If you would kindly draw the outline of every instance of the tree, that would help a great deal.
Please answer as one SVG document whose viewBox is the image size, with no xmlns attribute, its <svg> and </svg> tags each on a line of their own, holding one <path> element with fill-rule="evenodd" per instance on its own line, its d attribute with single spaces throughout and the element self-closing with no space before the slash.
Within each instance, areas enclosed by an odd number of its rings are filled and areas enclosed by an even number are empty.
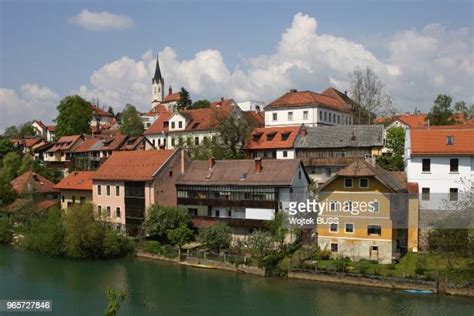
<svg viewBox="0 0 474 316">
<path fill-rule="evenodd" d="M 220 252 L 222 249 L 226 249 L 230 247 L 231 242 L 232 238 L 230 229 L 227 225 L 219 223 L 208 227 L 201 228 L 199 231 L 198 240 L 204 244 L 208 248 L 211 250 Z"/>
<path fill-rule="evenodd" d="M 182 246 L 192 240 L 193 235 L 193 231 L 186 225 L 185 224 L 181 224 L 180 226 L 174 229 L 168 230 L 167 233 L 168 240 L 173 244 L 178 246 L 179 251 L 179 255 L 181 255 L 181 250 Z"/>
<path fill-rule="evenodd" d="M 63 98 L 57 108 L 59 113 L 56 119 L 56 138 L 59 138 L 63 136 L 70 135 L 86 134 L 90 133 L 90 123 L 92 119 L 92 106 L 85 100 L 77 95 L 73 95 Z"/>
<path fill-rule="evenodd" d="M 121 305 L 126 298 L 127 296 L 127 292 L 123 289 L 118 289 L 108 288 L 106 291 L 107 304 L 107 308 L 105 310 L 104 314 L 107 316 L 113 316 L 117 315 Z"/>
<path fill-rule="evenodd" d="M 283 212 L 277 212 L 273 220 L 267 223 L 267 227 L 270 234 L 273 239 L 278 245 L 280 250 L 283 250 L 285 241 L 288 231 L 288 229 L 283 226 Z"/>
<path fill-rule="evenodd" d="M 6 128 L 3 135 L 8 138 L 14 138 L 21 139 L 27 137 L 31 137 L 35 135 L 35 131 L 33 127 L 31 122 L 26 122 L 17 126 L 10 126 Z"/>
<path fill-rule="evenodd" d="M 380 114 L 394 114 L 396 111 L 392 103 L 390 95 L 386 92 L 383 84 L 372 68 L 368 67 L 364 70 L 357 67 L 349 75 L 351 96 L 352 100 L 357 104 L 357 116 L 354 118 L 357 124 L 371 124 L 373 118 Z"/>
<path fill-rule="evenodd" d="M 63 172 L 57 168 L 45 166 L 43 163 L 37 160 L 34 160 L 32 164 L 31 170 L 36 173 L 48 179 L 54 183 L 58 183 L 64 176 Z"/>
<path fill-rule="evenodd" d="M 395 126 L 387 130 L 386 135 L 386 146 L 390 151 L 388 155 L 382 156 L 378 156 L 376 159 L 378 165 L 385 169 L 393 171 L 404 171 L 404 160 L 403 160 L 405 140 L 405 129 L 399 126 Z"/>
<path fill-rule="evenodd" d="M 2 169 L 0 171 L 0 178 L 1 178 L 8 182 L 12 180 L 18 176 L 18 169 L 20 168 L 21 162 L 20 158 L 18 154 L 14 152 L 10 152 L 4 156 Z"/>
<path fill-rule="evenodd" d="M 430 125 L 455 125 L 456 121 L 453 114 L 453 109 L 451 108 L 452 98 L 447 95 L 439 95 L 434 102 L 434 104 L 427 116 L 426 119 L 429 120 Z"/>
<path fill-rule="evenodd" d="M 223 119 L 219 117 L 219 114 L 216 114 L 219 122 L 218 130 L 220 135 L 220 142 L 222 147 L 224 151 L 228 157 L 227 159 L 243 159 L 243 147 L 246 140 L 248 139 L 252 129 L 250 122 L 244 117 L 234 114 L 228 116 Z"/>
<path fill-rule="evenodd" d="M 190 216 L 185 210 L 173 207 L 162 206 L 157 204 L 154 204 L 149 207 L 147 211 L 148 215 L 145 221 L 144 226 L 146 233 L 152 237 L 155 237 L 162 240 L 164 239 L 168 239 L 168 232 L 177 228 L 183 225 L 186 226 L 190 226 L 191 221 Z"/>
<path fill-rule="evenodd" d="M 139 113 L 133 105 L 127 104 L 123 111 L 121 116 L 122 124 L 120 128 L 120 132 L 125 135 L 134 136 L 139 136 L 143 134 L 144 130 L 144 126 Z"/>
<path fill-rule="evenodd" d="M 107 111 L 110 115 L 115 116 L 115 113 L 113 107 L 109 106 Z"/>
<path fill-rule="evenodd" d="M 0 159 L 8 153 L 13 151 L 14 149 L 14 147 L 12 143 L 8 137 L 1 137 L 0 140 Z"/>
<path fill-rule="evenodd" d="M 178 102 L 177 103 L 177 107 L 179 110 L 183 110 L 189 107 L 192 103 L 189 93 L 183 86 L 180 91 L 180 98 Z"/>
<path fill-rule="evenodd" d="M 28 153 L 27 153 L 22 157 L 21 162 L 21 164 L 18 170 L 18 175 L 21 175 L 27 171 L 31 170 L 32 169 L 34 160 L 32 155 Z"/>
<path fill-rule="evenodd" d="M 206 100 L 208 99 L 202 99 L 204 100 L 199 100 L 194 102 L 191 106 L 188 107 L 188 109 L 194 109 L 205 108 L 209 108 L 210 106 L 210 101 Z"/>
<path fill-rule="evenodd" d="M 0 208 L 1 208 L 14 202 L 18 194 L 14 191 L 10 182 L 2 177 L 0 177 Z"/>
<path fill-rule="evenodd" d="M 254 256 L 259 260 L 260 260 L 270 253 L 271 249 L 271 237 L 269 233 L 268 232 L 257 230 L 259 231 L 254 231 L 249 237 L 249 238 L 248 242 Z"/>
<path fill-rule="evenodd" d="M 25 244 L 26 248 L 45 254 L 53 256 L 61 256 L 64 252 L 64 244 L 65 232 L 61 216 L 61 210 L 58 208 L 53 208 L 48 211 L 47 216 L 34 220 L 30 228 L 25 235 Z"/>
</svg>

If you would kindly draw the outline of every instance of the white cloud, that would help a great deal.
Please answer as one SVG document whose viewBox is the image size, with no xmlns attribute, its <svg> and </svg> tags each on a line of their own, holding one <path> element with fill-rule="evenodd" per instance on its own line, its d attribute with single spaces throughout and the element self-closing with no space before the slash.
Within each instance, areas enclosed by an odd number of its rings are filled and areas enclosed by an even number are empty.
<svg viewBox="0 0 474 316">
<path fill-rule="evenodd" d="M 133 20 L 127 16 L 114 14 L 106 11 L 96 12 L 85 9 L 78 14 L 79 15 L 74 16 L 69 19 L 70 23 L 76 24 L 84 29 L 92 31 L 111 30 L 117 30 L 129 28 L 133 26 Z"/>
<path fill-rule="evenodd" d="M 48 88 L 31 83 L 27 83 L 20 87 L 20 93 L 18 93 L 12 89 L 0 88 L 0 111 L 2 114 L 0 117 L 0 128 L 4 128 L 11 125 L 17 125 L 24 122 L 36 119 L 40 119 L 46 122 L 50 122 L 56 115 L 56 110 L 59 100 L 59 96 L 54 92 Z"/>
</svg>

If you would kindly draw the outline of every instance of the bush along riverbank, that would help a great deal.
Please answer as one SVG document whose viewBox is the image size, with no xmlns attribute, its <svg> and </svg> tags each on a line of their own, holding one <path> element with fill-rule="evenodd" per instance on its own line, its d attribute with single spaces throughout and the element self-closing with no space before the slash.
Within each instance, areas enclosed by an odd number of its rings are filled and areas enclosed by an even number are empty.
<svg viewBox="0 0 474 316">
<path fill-rule="evenodd" d="M 106 223 L 97 221 L 94 218 L 91 204 L 78 204 L 66 212 L 57 208 L 52 208 L 45 212 L 37 212 L 30 214 L 32 216 L 20 216 L 20 214 L 2 214 L 0 221 L 0 242 L 13 244 L 18 247 L 35 251 L 52 256 L 60 256 L 83 259 L 115 258 L 124 256 L 132 253 L 134 249 L 134 241 L 120 234 Z"/>
</svg>

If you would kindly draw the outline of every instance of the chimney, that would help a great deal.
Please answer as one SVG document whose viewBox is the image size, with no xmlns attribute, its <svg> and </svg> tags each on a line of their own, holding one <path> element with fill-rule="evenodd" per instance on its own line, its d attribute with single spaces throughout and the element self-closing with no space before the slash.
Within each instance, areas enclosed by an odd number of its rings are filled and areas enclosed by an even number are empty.
<svg viewBox="0 0 474 316">
<path fill-rule="evenodd" d="M 347 90 L 345 90 L 344 93 L 347 97 Z"/>
<path fill-rule="evenodd" d="M 173 94 L 172 93 L 172 88 L 170 85 L 169 90 L 169 95 Z"/>
<path fill-rule="evenodd" d="M 262 171 L 262 158 L 260 157 L 256 157 L 255 160 L 255 172 L 256 174 L 260 174 Z"/>
<path fill-rule="evenodd" d="M 210 171 L 214 166 L 215 164 L 215 160 L 214 157 L 209 157 L 208 162 L 208 166 Z"/>
<path fill-rule="evenodd" d="M 220 99 L 222 103 L 224 101 L 224 97 L 220 97 L 222 98 Z"/>
<path fill-rule="evenodd" d="M 295 93 L 297 92 L 297 89 L 290 89 L 290 92 Z"/>
</svg>

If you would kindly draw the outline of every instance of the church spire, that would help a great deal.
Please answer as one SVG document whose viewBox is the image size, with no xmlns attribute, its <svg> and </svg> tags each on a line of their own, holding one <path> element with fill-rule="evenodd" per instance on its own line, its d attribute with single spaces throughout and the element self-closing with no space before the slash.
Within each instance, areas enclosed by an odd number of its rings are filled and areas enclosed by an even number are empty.
<svg viewBox="0 0 474 316">
<path fill-rule="evenodd" d="M 164 80 L 161 74 L 161 70 L 160 68 L 158 55 L 157 53 L 156 65 L 155 72 L 154 76 L 152 80 L 153 83 L 164 82 Z"/>
</svg>

